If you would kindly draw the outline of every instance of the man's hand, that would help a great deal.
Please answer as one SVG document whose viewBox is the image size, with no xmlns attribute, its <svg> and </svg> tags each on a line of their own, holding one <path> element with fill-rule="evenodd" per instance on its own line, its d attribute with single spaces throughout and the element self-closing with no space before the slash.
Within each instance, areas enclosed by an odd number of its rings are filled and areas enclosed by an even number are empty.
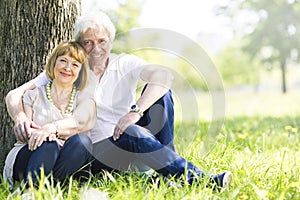
<svg viewBox="0 0 300 200">
<path fill-rule="evenodd" d="M 31 135 L 31 130 L 34 129 L 38 129 L 41 127 L 37 125 L 26 116 L 24 112 L 23 114 L 19 114 L 15 119 L 14 131 L 16 139 L 21 142 L 26 143 L 28 142 L 28 139 Z"/>
<path fill-rule="evenodd" d="M 139 121 L 140 117 L 141 118 L 140 114 L 139 114 L 135 112 L 129 112 L 119 120 L 115 127 L 114 131 L 113 138 L 115 141 L 120 138 L 120 137 L 127 128 L 128 127 L 133 124 L 134 124 Z"/>
</svg>

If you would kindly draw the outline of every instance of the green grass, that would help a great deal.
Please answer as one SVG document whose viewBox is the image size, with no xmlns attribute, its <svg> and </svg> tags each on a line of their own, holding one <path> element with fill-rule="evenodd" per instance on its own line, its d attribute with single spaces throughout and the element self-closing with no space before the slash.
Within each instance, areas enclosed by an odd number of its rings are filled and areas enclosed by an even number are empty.
<svg viewBox="0 0 300 200">
<path fill-rule="evenodd" d="M 223 127 L 217 132 L 210 135 L 206 133 L 212 123 L 205 119 L 204 114 L 200 114 L 199 120 L 188 122 L 176 122 L 176 148 L 178 153 L 208 173 L 218 173 L 229 170 L 233 172 L 234 180 L 230 188 L 220 192 L 213 191 L 205 185 L 207 180 L 191 186 L 183 184 L 182 188 L 170 188 L 159 176 L 151 177 L 133 173 L 111 174 L 91 178 L 87 183 L 82 186 L 77 182 L 71 179 L 65 186 L 51 184 L 51 180 L 43 177 L 38 188 L 34 192 L 36 199 L 77 199 L 84 198 L 84 192 L 90 193 L 103 192 L 111 199 L 157 199 L 187 199 L 295 199 L 300 199 L 300 135 L 299 131 L 300 123 L 300 97 L 295 92 L 287 95 L 275 94 L 263 94 L 253 95 L 236 93 L 227 95 L 227 112 Z M 20 185 L 17 192 L 12 195 L 2 180 L 0 190 L 0 199 L 21 199 L 20 196 L 25 190 L 24 186 Z M 210 99 L 200 95 L 199 99 Z M 204 106 L 204 113 L 209 109 Z M 158 186 L 158 180 L 162 181 Z M 94 199 L 90 197 L 84 199 Z"/>
</svg>

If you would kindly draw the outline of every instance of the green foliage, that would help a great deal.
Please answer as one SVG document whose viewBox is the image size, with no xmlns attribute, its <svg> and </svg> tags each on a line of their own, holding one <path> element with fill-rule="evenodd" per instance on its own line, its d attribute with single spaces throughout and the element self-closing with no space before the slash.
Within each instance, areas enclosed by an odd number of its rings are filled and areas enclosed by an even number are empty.
<svg viewBox="0 0 300 200">
<path fill-rule="evenodd" d="M 177 88 L 185 89 L 187 89 L 183 87 L 185 81 L 189 83 L 189 87 L 196 89 L 194 90 L 199 90 L 208 91 L 208 89 L 204 78 L 202 74 L 199 74 L 202 72 L 198 72 L 194 66 L 184 60 L 180 58 L 177 58 L 176 61 L 173 66 L 174 70 L 181 75 L 185 79 L 176 79 L 176 76 L 175 78 L 173 86 Z"/>
<path fill-rule="evenodd" d="M 245 37 L 248 41 L 245 45 L 245 50 L 251 53 L 252 56 L 258 55 L 263 60 L 268 62 L 279 61 L 282 63 L 286 61 L 291 55 L 291 51 L 300 51 L 300 42 L 299 37 L 300 23 L 298 19 L 300 18 L 300 6 L 298 1 L 277 0 L 273 1 L 264 0 L 256 1 L 251 0 L 241 1 L 230 0 L 227 5 L 219 8 L 219 12 L 229 17 L 232 21 L 236 33 L 239 33 L 241 37 Z M 238 25 L 238 19 L 244 15 L 245 19 L 245 25 Z M 267 53 L 265 48 L 269 48 Z"/>
<path fill-rule="evenodd" d="M 248 4 L 244 5 L 244 8 L 252 10 L 258 13 L 259 21 L 256 26 L 254 31 L 247 36 L 249 42 L 246 46 L 245 50 L 253 54 L 261 56 L 262 60 L 269 62 L 279 61 L 281 63 L 285 63 L 288 58 L 290 58 L 292 51 L 295 50 L 299 52 L 300 48 L 299 32 L 300 28 L 300 23 L 298 19 L 300 18 L 300 12 L 299 2 L 295 1 L 277 0 L 272 2 L 264 0 L 255 2 L 253 1 L 249 1 Z M 271 54 L 267 55 L 264 55 L 264 48 L 269 48 Z"/>
<path fill-rule="evenodd" d="M 142 1 L 134 0 L 127 0 L 125 1 L 121 1 L 121 3 L 119 3 L 119 7 L 117 9 L 109 10 L 107 12 L 111 18 L 113 22 L 116 27 L 116 32 L 119 33 L 125 32 L 131 29 L 132 28 L 139 26 L 139 17 L 141 13 L 141 7 L 143 3 Z"/>
<path fill-rule="evenodd" d="M 272 1 L 266 0 L 261 0 L 257 1 L 251 0 L 238 0 L 240 1 L 230 0 L 227 5 L 219 8 L 219 12 L 228 16 L 231 20 L 235 30 L 235 33 L 240 33 L 239 37 L 243 37 L 246 42 L 243 49 L 252 55 L 252 58 L 257 58 L 266 63 L 269 67 L 280 66 L 282 73 L 282 90 L 284 94 L 286 91 L 286 66 L 291 61 L 295 62 L 295 61 L 299 60 L 300 44 L 300 21 L 298 20 L 300 17 L 300 8 L 299 1 L 295 0 L 276 0 Z M 240 26 L 241 18 L 245 19 L 242 27 L 241 24 Z"/>
<path fill-rule="evenodd" d="M 241 50 L 241 46 L 233 43 L 231 43 L 218 55 L 217 55 L 215 59 L 217 68 L 219 69 L 223 79 L 225 86 L 231 86 L 247 84 L 257 84 L 260 80 L 260 72 L 263 68 L 261 63 L 256 59 L 251 59 L 250 55 L 246 53 Z"/>
<path fill-rule="evenodd" d="M 112 51 L 115 53 L 120 53 L 128 50 L 129 49 L 125 47 L 130 45 L 123 42 L 124 39 L 126 41 L 125 37 L 123 34 L 131 30 L 131 29 L 139 26 L 139 17 L 141 13 L 141 9 L 143 2 L 144 1 L 138 0 L 127 0 L 125 1 L 120 1 L 119 6 L 116 8 L 104 11 L 109 15 L 116 28 L 116 39 L 113 46 L 114 47 Z"/>
</svg>

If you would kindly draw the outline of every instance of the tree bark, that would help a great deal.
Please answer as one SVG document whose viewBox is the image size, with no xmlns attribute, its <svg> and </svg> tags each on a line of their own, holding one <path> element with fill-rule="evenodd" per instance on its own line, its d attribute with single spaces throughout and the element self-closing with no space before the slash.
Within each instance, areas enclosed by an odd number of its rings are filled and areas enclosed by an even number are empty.
<svg viewBox="0 0 300 200">
<path fill-rule="evenodd" d="M 286 64 L 285 62 L 281 62 L 280 66 L 281 65 L 282 80 L 282 92 L 284 95 L 287 91 L 286 82 Z"/>
<path fill-rule="evenodd" d="M 15 138 L 13 132 L 13 122 L 10 118 L 6 110 L 5 99 L 6 94 L 11 90 L 30 80 L 43 70 L 47 55 L 60 41 L 71 39 L 74 23 L 77 17 L 80 12 L 81 0 L 1 0 L 0 3 L 0 59 L 1 63 L 0 84 L 0 108 L 2 127 L 1 125 L 0 143 L 1 141 L 0 152 L 0 169 L 2 172 L 4 162 L 6 155 L 13 145 Z"/>
</svg>

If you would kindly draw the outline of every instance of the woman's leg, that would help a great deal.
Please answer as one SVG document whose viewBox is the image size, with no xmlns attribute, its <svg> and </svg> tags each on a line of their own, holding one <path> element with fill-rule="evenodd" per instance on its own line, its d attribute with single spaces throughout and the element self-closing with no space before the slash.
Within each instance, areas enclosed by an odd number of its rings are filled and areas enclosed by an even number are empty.
<svg viewBox="0 0 300 200">
<path fill-rule="evenodd" d="M 24 179 L 26 175 L 25 176 L 27 168 L 30 157 L 31 157 L 32 151 L 31 152 L 28 148 L 28 145 L 25 145 L 25 146 L 21 148 L 16 157 L 16 159 L 14 163 L 13 170 L 13 179 L 16 181 L 20 181 Z"/>
<path fill-rule="evenodd" d="M 86 165 L 92 160 L 91 151 L 92 153 L 92 144 L 90 138 L 85 134 L 76 134 L 68 139 L 60 151 L 59 155 L 57 159 L 53 170 L 53 174 L 56 179 L 61 181 L 63 180 L 68 176 L 72 174 Z"/>
<path fill-rule="evenodd" d="M 39 175 L 40 177 L 41 169 L 42 166 L 44 170 L 44 174 L 47 175 L 51 172 L 54 166 L 59 154 L 60 148 L 57 142 L 44 142 L 42 145 L 32 152 L 29 161 L 28 161 L 26 173 L 25 180 L 28 180 L 29 176 L 30 173 L 34 183 L 36 183 L 38 178 Z"/>
</svg>

